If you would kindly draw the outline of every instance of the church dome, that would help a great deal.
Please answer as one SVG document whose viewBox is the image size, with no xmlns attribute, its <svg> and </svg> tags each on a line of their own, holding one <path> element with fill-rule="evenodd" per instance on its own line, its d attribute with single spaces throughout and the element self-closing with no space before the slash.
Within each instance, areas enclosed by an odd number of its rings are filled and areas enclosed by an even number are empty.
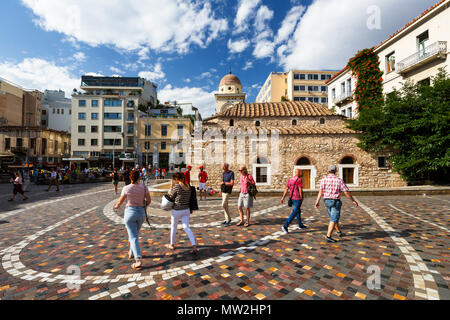
<svg viewBox="0 0 450 320">
<path fill-rule="evenodd" d="M 219 87 L 230 85 L 235 85 L 242 86 L 240 79 L 236 76 L 234 74 L 230 73 L 223 77 L 221 81 L 220 82 Z"/>
</svg>

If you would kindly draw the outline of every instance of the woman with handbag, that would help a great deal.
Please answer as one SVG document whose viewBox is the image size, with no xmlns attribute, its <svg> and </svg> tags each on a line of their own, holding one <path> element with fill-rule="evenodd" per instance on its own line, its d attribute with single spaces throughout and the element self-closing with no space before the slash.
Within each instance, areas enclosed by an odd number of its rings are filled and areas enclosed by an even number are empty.
<svg viewBox="0 0 450 320">
<path fill-rule="evenodd" d="M 253 197 L 249 193 L 249 185 L 256 185 L 256 183 L 251 175 L 248 174 L 248 170 L 245 166 L 241 166 L 239 171 L 241 175 L 240 178 L 240 194 L 238 202 L 238 209 L 240 216 L 241 221 L 236 225 L 239 226 L 250 227 L 250 214 L 251 214 L 250 210 L 253 206 Z M 247 209 L 246 210 L 246 214 L 247 220 L 248 221 L 244 222 L 244 217 L 243 208 Z"/>
<path fill-rule="evenodd" d="M 181 219 L 184 229 L 193 247 L 192 253 L 197 255 L 198 251 L 196 244 L 196 241 L 192 231 L 189 226 L 190 220 L 190 216 L 192 212 L 190 207 L 191 203 L 191 190 L 190 186 L 185 183 L 185 178 L 184 174 L 180 173 L 175 173 L 173 177 L 171 188 L 169 195 L 172 201 L 174 202 L 171 219 L 171 236 L 169 248 L 172 250 L 175 250 L 175 242 L 178 224 L 180 219 Z"/>
<path fill-rule="evenodd" d="M 14 174 L 14 178 L 10 178 L 12 179 L 9 181 L 13 182 L 13 193 L 12 197 L 7 201 L 11 202 L 14 201 L 15 196 L 19 193 L 22 195 L 24 201 L 28 200 L 28 198 L 25 194 L 22 188 L 22 180 L 21 176 L 19 172 L 15 172 Z"/>
<path fill-rule="evenodd" d="M 133 263 L 132 268 L 136 270 L 142 270 L 142 257 L 139 242 L 139 232 L 143 223 L 146 219 L 146 207 L 151 204 L 151 198 L 147 187 L 139 182 L 140 178 L 140 174 L 139 170 L 133 170 L 130 174 L 129 178 L 131 183 L 123 188 L 121 196 L 114 207 L 114 210 L 118 210 L 125 201 L 127 200 L 124 219 L 129 238 L 130 245 L 129 258 L 130 260 L 135 259 L 135 263 Z"/>
<path fill-rule="evenodd" d="M 281 202 L 283 205 L 287 194 L 290 189 L 289 207 L 293 207 L 293 210 L 290 216 L 282 227 L 282 231 L 286 234 L 288 234 L 288 230 L 289 226 L 296 216 L 300 230 L 308 228 L 302 223 L 301 216 L 301 207 L 303 200 L 303 195 L 302 172 L 300 169 L 295 169 L 295 176 L 289 180 L 285 191 L 281 200 Z"/>
</svg>

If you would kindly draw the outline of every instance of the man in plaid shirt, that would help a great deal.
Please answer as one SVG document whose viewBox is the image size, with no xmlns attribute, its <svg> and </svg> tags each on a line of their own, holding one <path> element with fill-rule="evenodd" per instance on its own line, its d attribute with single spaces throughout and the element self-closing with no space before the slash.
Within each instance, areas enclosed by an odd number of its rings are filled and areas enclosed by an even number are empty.
<svg viewBox="0 0 450 320">
<path fill-rule="evenodd" d="M 328 242 L 338 242 L 332 238 L 332 234 L 335 228 L 340 237 L 344 236 L 339 226 L 340 214 L 342 203 L 340 199 L 341 191 L 354 203 L 355 207 L 358 207 L 358 203 L 354 200 L 350 193 L 348 188 L 342 179 L 338 178 L 336 175 L 337 167 L 331 164 L 328 169 L 328 176 L 321 180 L 320 186 L 320 190 L 316 202 L 315 207 L 319 209 L 319 202 L 322 196 L 324 197 L 324 201 L 330 218 L 330 222 L 326 238 Z"/>
</svg>

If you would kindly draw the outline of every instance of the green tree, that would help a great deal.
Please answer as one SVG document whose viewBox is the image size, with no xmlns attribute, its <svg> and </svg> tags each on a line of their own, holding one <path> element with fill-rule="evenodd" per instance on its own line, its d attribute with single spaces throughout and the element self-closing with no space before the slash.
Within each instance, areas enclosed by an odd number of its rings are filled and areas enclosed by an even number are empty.
<svg viewBox="0 0 450 320">
<path fill-rule="evenodd" d="M 438 75 L 432 79 L 432 85 L 414 84 L 407 81 L 400 90 L 396 90 L 387 96 L 385 104 L 359 110 L 359 118 L 349 120 L 349 128 L 361 132 L 359 146 L 367 151 L 374 152 L 389 150 L 392 154 L 390 161 L 395 171 L 401 174 L 404 179 L 411 183 L 426 180 L 431 180 L 435 182 L 449 182 L 450 152 L 450 81 L 448 73 L 441 69 Z"/>
</svg>

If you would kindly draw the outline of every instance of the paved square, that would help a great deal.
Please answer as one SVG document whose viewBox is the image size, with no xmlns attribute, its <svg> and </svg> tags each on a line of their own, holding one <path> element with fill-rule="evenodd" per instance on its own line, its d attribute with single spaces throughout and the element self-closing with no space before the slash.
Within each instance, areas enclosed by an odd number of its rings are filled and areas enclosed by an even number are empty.
<svg viewBox="0 0 450 320">
<path fill-rule="evenodd" d="M 178 247 L 173 252 L 166 247 L 169 241 L 170 214 L 159 209 L 159 199 L 154 199 L 149 211 L 152 227 L 144 224 L 140 241 L 144 257 L 144 270 L 138 272 L 131 269 L 131 262 L 127 260 L 128 246 L 127 234 L 122 221 L 123 209 L 116 213 L 111 209 L 117 199 L 110 184 L 63 186 L 61 192 L 44 192 L 45 186 L 32 187 L 30 202 L 22 202 L 19 195 L 13 203 L 6 202 L 10 190 L 4 185 L 0 186 L 2 206 L 0 214 L 0 299 L 6 300 L 15 299 L 179 299 L 249 299 L 254 300 L 277 299 L 351 299 L 358 300 L 381 299 L 450 299 L 449 238 L 450 196 L 414 196 L 358 197 L 361 207 L 355 208 L 344 198 L 341 224 L 345 235 L 337 244 L 329 244 L 324 240 L 329 219 L 322 201 L 319 211 L 314 208 L 314 198 L 306 198 L 302 206 L 302 216 L 309 229 L 297 230 L 295 219 L 287 236 L 280 231 L 291 210 L 273 197 L 258 197 L 252 212 L 252 224 L 249 228 L 220 225 L 224 218 L 218 198 L 200 202 L 201 209 L 191 217 L 191 226 L 199 245 L 199 256 L 191 256 L 189 242 L 182 229 L 177 234 Z M 238 222 L 237 199 L 231 199 L 234 221 Z M 373 287 L 379 269 L 380 288 Z"/>
</svg>

